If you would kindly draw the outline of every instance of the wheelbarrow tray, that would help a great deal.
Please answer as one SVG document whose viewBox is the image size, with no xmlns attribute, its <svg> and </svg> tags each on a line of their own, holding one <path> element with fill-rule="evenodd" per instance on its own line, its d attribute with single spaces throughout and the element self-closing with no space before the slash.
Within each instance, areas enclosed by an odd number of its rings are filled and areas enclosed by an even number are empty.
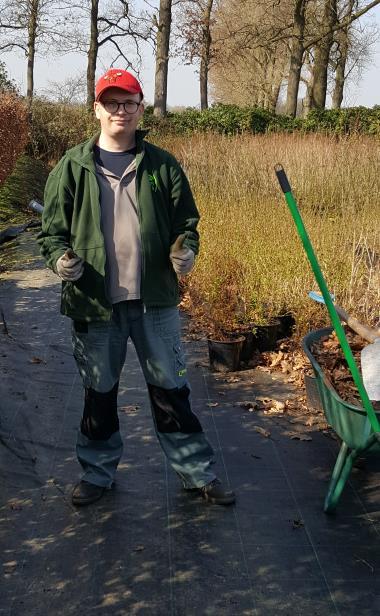
<svg viewBox="0 0 380 616">
<path fill-rule="evenodd" d="M 303 348 L 312 366 L 320 399 L 327 421 L 341 439 L 342 443 L 332 475 L 324 505 L 324 510 L 327 514 L 335 509 L 346 482 L 350 474 L 354 460 L 357 456 L 369 451 L 380 454 L 380 448 L 364 409 L 346 402 L 340 397 L 318 363 L 312 352 L 312 345 L 323 337 L 331 334 L 334 328 L 325 328 L 310 332 L 303 340 Z M 380 413 L 377 414 L 380 419 Z"/>
</svg>

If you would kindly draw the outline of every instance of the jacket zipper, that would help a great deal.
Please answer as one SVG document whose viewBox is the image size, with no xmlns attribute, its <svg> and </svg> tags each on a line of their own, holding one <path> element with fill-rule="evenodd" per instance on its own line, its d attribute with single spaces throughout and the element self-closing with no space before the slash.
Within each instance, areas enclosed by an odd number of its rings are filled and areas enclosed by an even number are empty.
<svg viewBox="0 0 380 616">
<path fill-rule="evenodd" d="M 140 298 L 143 303 L 143 310 L 146 314 L 146 307 L 144 301 L 144 287 L 143 283 L 145 279 L 145 256 L 143 236 L 142 225 L 142 218 L 141 209 L 139 201 L 139 189 L 140 183 L 139 174 L 139 170 L 142 159 L 144 155 L 144 151 L 142 151 L 140 161 L 139 159 L 138 164 L 136 160 L 136 180 L 135 184 L 136 196 L 136 201 L 139 220 L 140 227 L 141 249 L 141 270 L 140 293 Z"/>
<path fill-rule="evenodd" d="M 105 257 L 104 270 L 104 274 L 106 268 L 106 261 L 105 246 L 104 237 L 101 224 L 101 214 L 100 195 L 100 191 L 98 183 L 96 176 L 96 169 L 93 170 L 88 167 L 86 167 L 90 173 L 93 177 L 94 183 L 95 188 L 96 186 L 97 197 L 98 209 L 97 207 L 98 223 L 99 227 L 103 240 L 103 249 Z M 104 296 L 109 304 L 107 296 L 106 281 L 106 276 L 104 275 L 103 284 Z M 112 313 L 112 305 L 111 307 L 111 315 Z"/>
</svg>

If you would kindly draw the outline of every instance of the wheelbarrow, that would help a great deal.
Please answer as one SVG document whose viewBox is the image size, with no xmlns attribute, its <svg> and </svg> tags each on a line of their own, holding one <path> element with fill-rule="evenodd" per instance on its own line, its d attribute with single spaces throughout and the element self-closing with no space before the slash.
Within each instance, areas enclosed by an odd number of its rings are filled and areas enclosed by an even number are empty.
<svg viewBox="0 0 380 616">
<path fill-rule="evenodd" d="M 380 446 L 367 415 L 366 411 L 362 408 L 348 403 L 341 398 L 327 378 L 314 356 L 312 349 L 313 344 L 323 337 L 331 334 L 334 328 L 325 328 L 323 329 L 315 330 L 306 335 L 303 340 L 303 348 L 312 366 L 316 380 L 316 384 L 326 419 L 342 442 L 340 449 L 332 474 L 324 504 L 324 511 L 329 514 L 335 509 L 345 485 L 349 477 L 354 462 L 357 457 L 370 450 L 380 453 Z M 380 419 L 380 412 L 376 412 L 379 419 Z"/>
<path fill-rule="evenodd" d="M 343 402 L 328 382 L 311 351 L 311 341 L 332 330 L 318 330 L 309 334 L 304 340 L 305 350 L 311 362 L 316 375 L 318 388 L 327 419 L 338 435 L 342 440 L 342 445 L 334 469 L 324 507 L 325 512 L 331 512 L 336 506 L 355 459 L 361 453 L 368 450 L 376 444 L 380 444 L 380 413 L 376 413 L 363 382 L 338 314 L 333 302 L 297 205 L 292 193 L 290 184 L 282 165 L 276 164 L 275 172 L 304 248 L 328 311 L 330 318 L 362 402 L 363 408 L 356 407 Z"/>
</svg>

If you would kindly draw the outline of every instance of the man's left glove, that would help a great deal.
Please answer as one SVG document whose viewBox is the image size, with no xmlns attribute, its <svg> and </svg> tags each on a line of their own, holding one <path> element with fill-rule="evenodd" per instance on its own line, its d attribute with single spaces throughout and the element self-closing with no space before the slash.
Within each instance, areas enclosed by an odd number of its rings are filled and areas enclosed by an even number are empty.
<svg viewBox="0 0 380 616">
<path fill-rule="evenodd" d="M 172 263 L 174 269 L 177 275 L 184 275 L 189 273 L 192 269 L 194 264 L 195 256 L 194 252 L 190 248 L 182 247 L 185 238 L 185 234 L 180 234 L 172 245 L 170 249 L 170 259 Z"/>
<path fill-rule="evenodd" d="M 84 268 L 84 264 L 83 259 L 76 255 L 70 247 L 56 262 L 56 270 L 61 279 L 65 281 L 76 281 L 82 276 Z"/>
</svg>

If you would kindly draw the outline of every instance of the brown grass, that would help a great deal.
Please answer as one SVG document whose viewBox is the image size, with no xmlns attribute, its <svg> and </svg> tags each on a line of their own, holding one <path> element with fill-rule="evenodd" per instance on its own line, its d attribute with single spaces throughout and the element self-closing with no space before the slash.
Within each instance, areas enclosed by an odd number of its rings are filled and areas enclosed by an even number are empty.
<svg viewBox="0 0 380 616">
<path fill-rule="evenodd" d="M 336 293 L 338 302 L 356 316 L 374 324 L 380 317 L 380 141 L 369 137 L 334 138 L 317 135 L 275 134 L 274 135 L 225 137 L 216 135 L 199 135 L 186 138 L 171 137 L 160 144 L 179 158 L 189 176 L 201 215 L 201 249 L 196 268 L 188 283 L 197 306 L 202 304 L 205 314 L 229 325 L 240 320 L 262 322 L 289 310 L 295 315 L 299 333 L 328 322 L 325 309 L 308 299 L 307 291 L 318 288 L 274 173 L 274 164 L 280 162 L 286 171 L 305 224 L 330 290 Z"/>
</svg>

